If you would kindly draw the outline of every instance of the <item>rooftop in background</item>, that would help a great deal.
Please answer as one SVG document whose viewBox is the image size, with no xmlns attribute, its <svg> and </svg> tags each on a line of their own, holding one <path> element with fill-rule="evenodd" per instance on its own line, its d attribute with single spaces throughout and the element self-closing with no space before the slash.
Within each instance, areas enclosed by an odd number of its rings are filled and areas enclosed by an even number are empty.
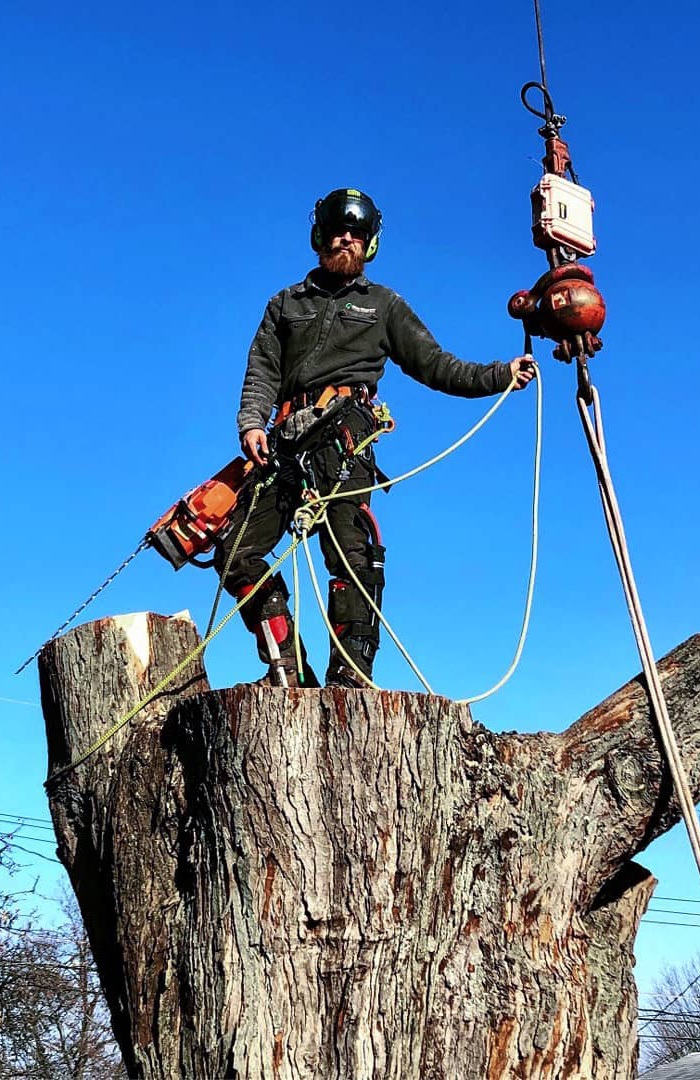
<svg viewBox="0 0 700 1080">
<path fill-rule="evenodd" d="M 670 1063 L 658 1066 L 640 1075 L 640 1080 L 698 1080 L 700 1076 L 700 1053 L 691 1053 L 682 1058 Z"/>
</svg>

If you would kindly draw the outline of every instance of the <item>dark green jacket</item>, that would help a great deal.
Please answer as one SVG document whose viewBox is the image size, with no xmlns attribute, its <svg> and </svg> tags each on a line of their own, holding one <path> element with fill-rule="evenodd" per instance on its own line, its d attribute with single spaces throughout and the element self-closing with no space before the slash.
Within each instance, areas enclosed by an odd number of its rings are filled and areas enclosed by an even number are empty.
<svg viewBox="0 0 700 1080">
<path fill-rule="evenodd" d="M 383 374 L 387 358 L 391 358 L 408 375 L 432 389 L 463 397 L 480 397 L 505 391 L 512 378 L 509 364 L 498 362 L 486 365 L 465 362 L 442 350 L 428 329 L 395 291 L 369 281 L 363 274 L 333 295 L 322 288 L 323 277 L 318 270 L 311 272 L 304 281 L 283 290 L 269 301 L 262 322 L 251 345 L 242 391 L 238 423 L 241 436 L 252 428 L 265 428 L 274 407 L 298 393 L 330 385 L 352 385 L 364 383 L 374 390 Z"/>
</svg>

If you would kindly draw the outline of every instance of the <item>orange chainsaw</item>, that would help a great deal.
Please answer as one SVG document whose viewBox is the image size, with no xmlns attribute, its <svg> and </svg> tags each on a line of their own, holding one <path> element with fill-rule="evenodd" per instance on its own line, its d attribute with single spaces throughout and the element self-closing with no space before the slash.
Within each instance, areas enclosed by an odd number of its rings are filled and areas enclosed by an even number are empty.
<svg viewBox="0 0 700 1080">
<path fill-rule="evenodd" d="M 178 570 L 187 563 L 202 567 L 212 566 L 212 561 L 198 561 L 197 557 L 211 550 L 217 538 L 224 534 L 230 523 L 232 513 L 254 467 L 253 463 L 237 456 L 211 478 L 187 493 L 153 524 L 136 548 L 112 574 L 104 581 L 31 657 L 27 659 L 14 674 L 19 674 L 39 653 L 45 644 L 59 636 L 144 548 L 152 547 Z"/>
<path fill-rule="evenodd" d="M 236 457 L 211 478 L 187 493 L 153 524 L 146 534 L 145 539 L 146 545 L 152 547 L 178 570 L 188 562 L 198 566 L 207 567 L 212 565 L 211 561 L 201 562 L 197 557 L 211 550 L 215 541 L 228 527 L 232 513 L 254 465 L 241 457 Z"/>
</svg>

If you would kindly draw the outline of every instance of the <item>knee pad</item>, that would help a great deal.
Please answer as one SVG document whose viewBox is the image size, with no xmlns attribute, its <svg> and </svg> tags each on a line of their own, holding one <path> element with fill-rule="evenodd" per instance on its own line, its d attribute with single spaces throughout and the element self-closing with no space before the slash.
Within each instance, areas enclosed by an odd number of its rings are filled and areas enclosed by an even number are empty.
<svg viewBox="0 0 700 1080">
<path fill-rule="evenodd" d="M 241 610 L 241 617 L 248 630 L 255 634 L 258 644 L 259 653 L 264 660 L 268 659 L 264 633 L 261 624 L 267 622 L 273 637 L 281 649 L 290 644 L 293 631 L 293 622 L 287 604 L 289 593 L 283 578 L 279 573 L 267 580 L 256 593 L 249 603 L 245 604 Z M 236 595 L 239 600 L 250 594 L 255 584 L 241 586 Z"/>
</svg>

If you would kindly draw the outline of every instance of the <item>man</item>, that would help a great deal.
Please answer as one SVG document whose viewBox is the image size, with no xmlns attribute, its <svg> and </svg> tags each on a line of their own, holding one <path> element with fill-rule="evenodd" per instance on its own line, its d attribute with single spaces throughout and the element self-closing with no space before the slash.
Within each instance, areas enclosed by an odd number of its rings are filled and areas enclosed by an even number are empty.
<svg viewBox="0 0 700 1080">
<path fill-rule="evenodd" d="M 377 428 L 372 403 L 388 357 L 407 374 L 432 389 L 467 398 L 502 393 L 515 378 L 518 390 L 531 380 L 535 371 L 528 357 L 484 365 L 463 362 L 442 349 L 404 300 L 390 289 L 367 280 L 363 268 L 377 253 L 382 216 L 370 197 L 356 189 L 338 189 L 316 202 L 310 241 L 320 263 L 302 282 L 283 290 L 270 300 L 252 345 L 243 384 L 238 422 L 243 452 L 269 481 L 253 510 L 233 559 L 229 558 L 251 504 L 243 498 L 228 536 L 217 552 L 216 565 L 227 590 L 238 599 L 245 597 L 268 568 L 265 558 L 282 537 L 307 488 L 327 495 L 341 476 L 344 493 L 366 488 L 375 482 L 376 468 L 371 447 L 356 455 L 352 451 Z M 347 571 L 323 523 L 319 528 L 321 549 L 330 575 L 328 614 L 343 651 L 332 642 L 325 684 L 361 688 L 370 677 L 379 641 L 379 619 Z M 280 573 L 268 579 L 241 611 L 247 627 L 256 634 L 260 658 L 270 666 L 267 681 L 279 685 L 318 685 L 304 655 L 302 672 L 297 671 L 292 620 L 287 604 L 288 592 Z M 352 495 L 328 503 L 328 521 L 359 581 L 379 608 L 384 583 L 383 554 L 367 495 Z M 274 407 L 278 411 L 271 433 L 267 427 Z"/>
</svg>

